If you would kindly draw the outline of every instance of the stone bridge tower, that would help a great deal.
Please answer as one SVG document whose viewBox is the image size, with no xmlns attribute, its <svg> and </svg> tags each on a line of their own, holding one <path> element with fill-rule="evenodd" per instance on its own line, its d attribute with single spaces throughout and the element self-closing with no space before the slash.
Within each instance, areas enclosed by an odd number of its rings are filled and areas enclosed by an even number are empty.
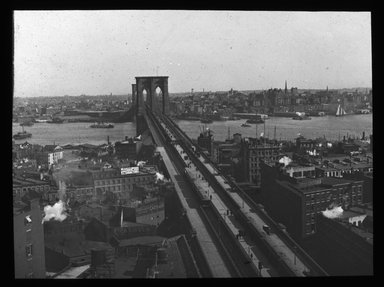
<svg viewBox="0 0 384 287">
<path fill-rule="evenodd" d="M 169 105 L 168 82 L 168 76 L 149 76 L 147 77 L 136 77 L 136 84 L 132 84 L 132 94 L 136 96 L 134 98 L 134 102 L 136 109 L 136 132 L 137 136 L 143 133 L 148 128 L 145 122 L 144 117 L 144 111 L 145 113 L 144 105 L 146 104 L 153 112 L 158 113 L 169 114 Z"/>
</svg>

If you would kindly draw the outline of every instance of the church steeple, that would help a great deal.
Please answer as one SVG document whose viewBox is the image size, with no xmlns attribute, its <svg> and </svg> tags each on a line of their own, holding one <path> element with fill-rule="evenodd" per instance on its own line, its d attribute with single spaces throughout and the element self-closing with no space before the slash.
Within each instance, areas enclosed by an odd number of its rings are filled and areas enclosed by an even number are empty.
<svg viewBox="0 0 384 287">
<path fill-rule="evenodd" d="M 285 94 L 287 94 L 287 81 L 285 79 Z"/>
</svg>

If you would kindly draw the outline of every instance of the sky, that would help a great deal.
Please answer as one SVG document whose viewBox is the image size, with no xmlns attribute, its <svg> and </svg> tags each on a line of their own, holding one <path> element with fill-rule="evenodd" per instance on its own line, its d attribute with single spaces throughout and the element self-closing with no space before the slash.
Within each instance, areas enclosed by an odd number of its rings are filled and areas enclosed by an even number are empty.
<svg viewBox="0 0 384 287">
<path fill-rule="evenodd" d="M 286 80 L 289 88 L 310 89 L 372 87 L 371 17 L 369 12 L 309 12 L 243 11 L 129 10 L 89 11 L 14 11 L 14 97 L 81 95 L 129 94 L 136 76 L 169 76 L 168 84 L 170 93 L 197 91 L 256 90 L 274 88 L 283 88 Z"/>
</svg>

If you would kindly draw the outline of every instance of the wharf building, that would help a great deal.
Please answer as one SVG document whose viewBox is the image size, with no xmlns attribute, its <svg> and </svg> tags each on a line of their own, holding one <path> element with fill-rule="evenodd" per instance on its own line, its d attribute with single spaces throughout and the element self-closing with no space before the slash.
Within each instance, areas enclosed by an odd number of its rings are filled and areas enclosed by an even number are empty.
<svg viewBox="0 0 384 287">
<path fill-rule="evenodd" d="M 19 201 L 14 201 L 13 206 L 14 255 L 15 278 L 46 278 L 45 256 L 44 241 L 44 236 L 42 220 L 42 212 L 40 208 L 38 199 L 33 199 L 26 203 Z"/>
<path fill-rule="evenodd" d="M 331 206 L 340 206 L 345 210 L 353 206 L 362 204 L 363 188 L 363 181 L 355 180 L 349 180 L 341 178 L 316 178 L 315 166 L 311 165 L 299 165 L 295 163 L 291 163 L 285 166 L 277 162 L 261 162 L 261 173 L 262 177 L 261 186 L 261 194 L 262 202 L 271 216 L 277 221 L 285 225 L 289 233 L 299 241 L 308 237 L 316 233 L 317 229 L 316 215 L 324 211 Z"/>
</svg>

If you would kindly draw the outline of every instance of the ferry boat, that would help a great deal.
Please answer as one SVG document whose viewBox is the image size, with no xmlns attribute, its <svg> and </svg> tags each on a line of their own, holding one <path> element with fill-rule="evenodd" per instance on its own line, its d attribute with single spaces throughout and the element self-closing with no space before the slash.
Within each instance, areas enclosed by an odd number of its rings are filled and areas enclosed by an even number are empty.
<svg viewBox="0 0 384 287">
<path fill-rule="evenodd" d="M 17 134 L 13 135 L 13 138 L 16 140 L 24 139 L 29 138 L 33 135 L 32 134 L 28 132 L 25 131 L 23 125 L 22 128 L 23 129 L 22 132 L 18 132 Z"/>
<path fill-rule="evenodd" d="M 305 114 L 307 113 L 302 112 L 296 112 L 296 115 L 291 119 L 296 120 L 309 120 L 312 119 Z"/>
<path fill-rule="evenodd" d="M 229 121 L 233 121 L 238 120 L 241 118 L 234 116 L 230 116 L 226 119 Z"/>
<path fill-rule="evenodd" d="M 311 120 L 311 118 L 305 115 L 297 115 L 291 119 L 295 120 Z"/>
<path fill-rule="evenodd" d="M 369 109 L 357 109 L 356 111 L 355 109 L 355 114 L 370 114 L 371 113 Z"/>
<path fill-rule="evenodd" d="M 257 124 L 264 123 L 264 121 L 261 117 L 259 118 L 255 118 L 249 119 L 245 122 L 248 123 L 253 124 Z"/>
<path fill-rule="evenodd" d="M 109 123 L 96 123 L 90 126 L 92 128 L 114 128 L 114 125 Z"/>
<path fill-rule="evenodd" d="M 24 122 L 20 123 L 20 126 L 33 126 L 33 122 L 31 121 L 26 121 L 28 122 Z"/>
<path fill-rule="evenodd" d="M 47 123 L 63 123 L 64 120 L 63 120 L 59 118 L 54 118 L 51 120 L 47 121 Z"/>
<path fill-rule="evenodd" d="M 38 123 L 45 123 L 49 121 L 46 119 L 36 119 L 35 121 Z"/>
<path fill-rule="evenodd" d="M 305 113 L 308 114 L 310 116 L 321 117 L 326 115 L 324 111 L 309 111 Z"/>
</svg>

